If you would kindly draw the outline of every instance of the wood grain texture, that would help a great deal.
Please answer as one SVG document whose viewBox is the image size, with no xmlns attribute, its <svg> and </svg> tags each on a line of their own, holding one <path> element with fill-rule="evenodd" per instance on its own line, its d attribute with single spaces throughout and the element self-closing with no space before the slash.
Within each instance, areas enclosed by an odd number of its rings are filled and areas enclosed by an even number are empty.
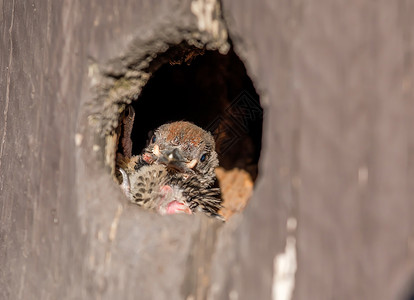
<svg viewBox="0 0 414 300">
<path fill-rule="evenodd" d="M 413 158 L 413 134 L 412 127 L 414 114 L 412 53 L 413 49 L 413 21 L 409 16 L 414 7 L 410 1 L 349 3 L 345 1 L 264 1 L 259 5 L 248 2 L 222 1 L 231 36 L 235 42 L 235 47 L 245 60 L 247 67 L 259 88 L 267 112 L 266 117 L 261 179 L 256 188 L 254 198 L 244 213 L 244 219 L 231 246 L 240 256 L 235 261 L 237 272 L 227 283 L 238 291 L 239 299 L 269 298 L 270 271 L 265 269 L 272 264 L 271 252 L 280 253 L 284 250 L 264 250 L 280 245 L 282 236 L 276 224 L 284 211 L 297 220 L 296 236 L 298 256 L 298 265 L 294 295 L 294 299 L 401 299 L 414 274 L 413 257 Z M 265 224 L 261 223 L 270 209 L 279 205 L 282 209 L 275 211 Z"/>
<path fill-rule="evenodd" d="M 414 272 L 414 225 L 412 220 L 414 185 L 414 99 L 413 95 L 414 5 L 408 0 L 388 1 L 274 1 L 222 0 L 224 16 L 236 53 L 242 58 L 260 96 L 265 115 L 260 170 L 253 197 L 242 214 L 233 216 L 224 227 L 206 219 L 184 216 L 162 217 L 127 204 L 104 164 L 104 142 L 88 124 L 86 105 L 94 96 L 91 90 L 91 63 L 103 64 L 125 50 L 133 38 L 149 36 L 157 38 L 160 33 L 152 30 L 159 23 L 193 26 L 197 21 L 191 10 L 191 1 L 72 1 L 41 1 L 37 3 L 9 0 L 0 2 L 0 218 L 0 299 L 239 299 L 272 299 L 275 257 L 284 251 L 288 234 L 296 239 L 298 267 L 295 278 L 294 299 L 398 299 L 410 283 Z M 297 219 L 297 229 L 289 234 L 286 228 L 288 217 Z"/>
</svg>

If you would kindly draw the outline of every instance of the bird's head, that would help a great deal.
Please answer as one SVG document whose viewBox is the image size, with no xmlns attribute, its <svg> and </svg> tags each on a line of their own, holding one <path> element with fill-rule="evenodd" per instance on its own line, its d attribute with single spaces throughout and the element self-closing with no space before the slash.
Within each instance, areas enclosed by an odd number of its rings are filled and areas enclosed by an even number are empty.
<svg viewBox="0 0 414 300">
<path fill-rule="evenodd" d="M 214 139 L 210 133 L 195 125 L 189 122 L 179 121 L 160 126 L 154 133 L 150 140 L 149 144 L 144 150 L 142 157 L 149 164 L 162 164 L 166 165 L 168 169 L 176 173 L 186 176 L 194 175 L 205 183 L 204 185 L 211 185 L 215 179 L 215 169 L 219 163 L 215 147 Z"/>
</svg>

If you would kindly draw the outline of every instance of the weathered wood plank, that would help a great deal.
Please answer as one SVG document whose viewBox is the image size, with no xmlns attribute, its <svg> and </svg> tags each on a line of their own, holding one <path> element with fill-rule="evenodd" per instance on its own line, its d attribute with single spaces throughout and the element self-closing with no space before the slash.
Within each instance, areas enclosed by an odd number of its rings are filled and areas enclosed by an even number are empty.
<svg viewBox="0 0 414 300">
<path fill-rule="evenodd" d="M 219 299 L 270 299 L 274 285 L 274 259 L 284 251 L 287 235 L 296 238 L 297 258 L 294 299 L 396 299 L 407 287 L 413 274 L 413 245 L 414 135 L 411 129 L 414 120 L 413 89 L 413 4 L 409 1 L 352 2 L 346 1 L 223 1 L 224 15 L 236 52 L 243 59 L 261 97 L 265 116 L 260 172 L 253 198 L 242 215 L 234 217 L 224 226 L 210 226 L 208 220 L 183 216 L 165 218 L 144 212 L 124 202 L 122 195 L 104 167 L 103 142 L 88 125 L 86 105 L 94 96 L 91 90 L 91 63 L 101 64 L 121 54 L 135 37 L 161 37 L 167 34 L 151 30 L 158 23 L 194 27 L 198 20 L 191 10 L 191 1 L 124 1 L 123 5 L 109 1 L 45 1 L 35 2 L 1 1 L 0 82 L 0 299 L 95 299 L 182 299 L 188 297 Z M 297 220 L 297 229 L 287 233 L 286 224 L 289 217 Z"/>
</svg>

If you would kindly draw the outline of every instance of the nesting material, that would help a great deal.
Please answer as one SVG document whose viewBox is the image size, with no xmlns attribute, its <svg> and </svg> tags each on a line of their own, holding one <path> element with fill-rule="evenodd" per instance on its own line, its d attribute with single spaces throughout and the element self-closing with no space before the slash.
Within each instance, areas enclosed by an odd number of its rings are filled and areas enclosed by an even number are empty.
<svg viewBox="0 0 414 300">
<path fill-rule="evenodd" d="M 245 207 L 252 194 L 254 184 L 252 179 L 249 173 L 242 169 L 235 168 L 230 170 L 226 170 L 219 166 L 216 170 L 216 176 L 217 176 L 221 191 L 223 200 L 223 207 L 219 213 L 227 220 L 235 213 L 241 212 Z"/>
</svg>

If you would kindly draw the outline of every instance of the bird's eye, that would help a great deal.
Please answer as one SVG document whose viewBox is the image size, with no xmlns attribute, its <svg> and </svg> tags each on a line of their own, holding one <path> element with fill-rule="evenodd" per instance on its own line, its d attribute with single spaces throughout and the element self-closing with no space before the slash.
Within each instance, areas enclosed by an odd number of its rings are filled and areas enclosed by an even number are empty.
<svg viewBox="0 0 414 300">
<path fill-rule="evenodd" d="M 201 156 L 200 161 L 203 162 L 204 162 L 207 156 L 205 153 Z"/>
<path fill-rule="evenodd" d="M 152 143 L 155 143 L 156 141 L 156 137 L 154 134 L 151 140 Z"/>
</svg>

